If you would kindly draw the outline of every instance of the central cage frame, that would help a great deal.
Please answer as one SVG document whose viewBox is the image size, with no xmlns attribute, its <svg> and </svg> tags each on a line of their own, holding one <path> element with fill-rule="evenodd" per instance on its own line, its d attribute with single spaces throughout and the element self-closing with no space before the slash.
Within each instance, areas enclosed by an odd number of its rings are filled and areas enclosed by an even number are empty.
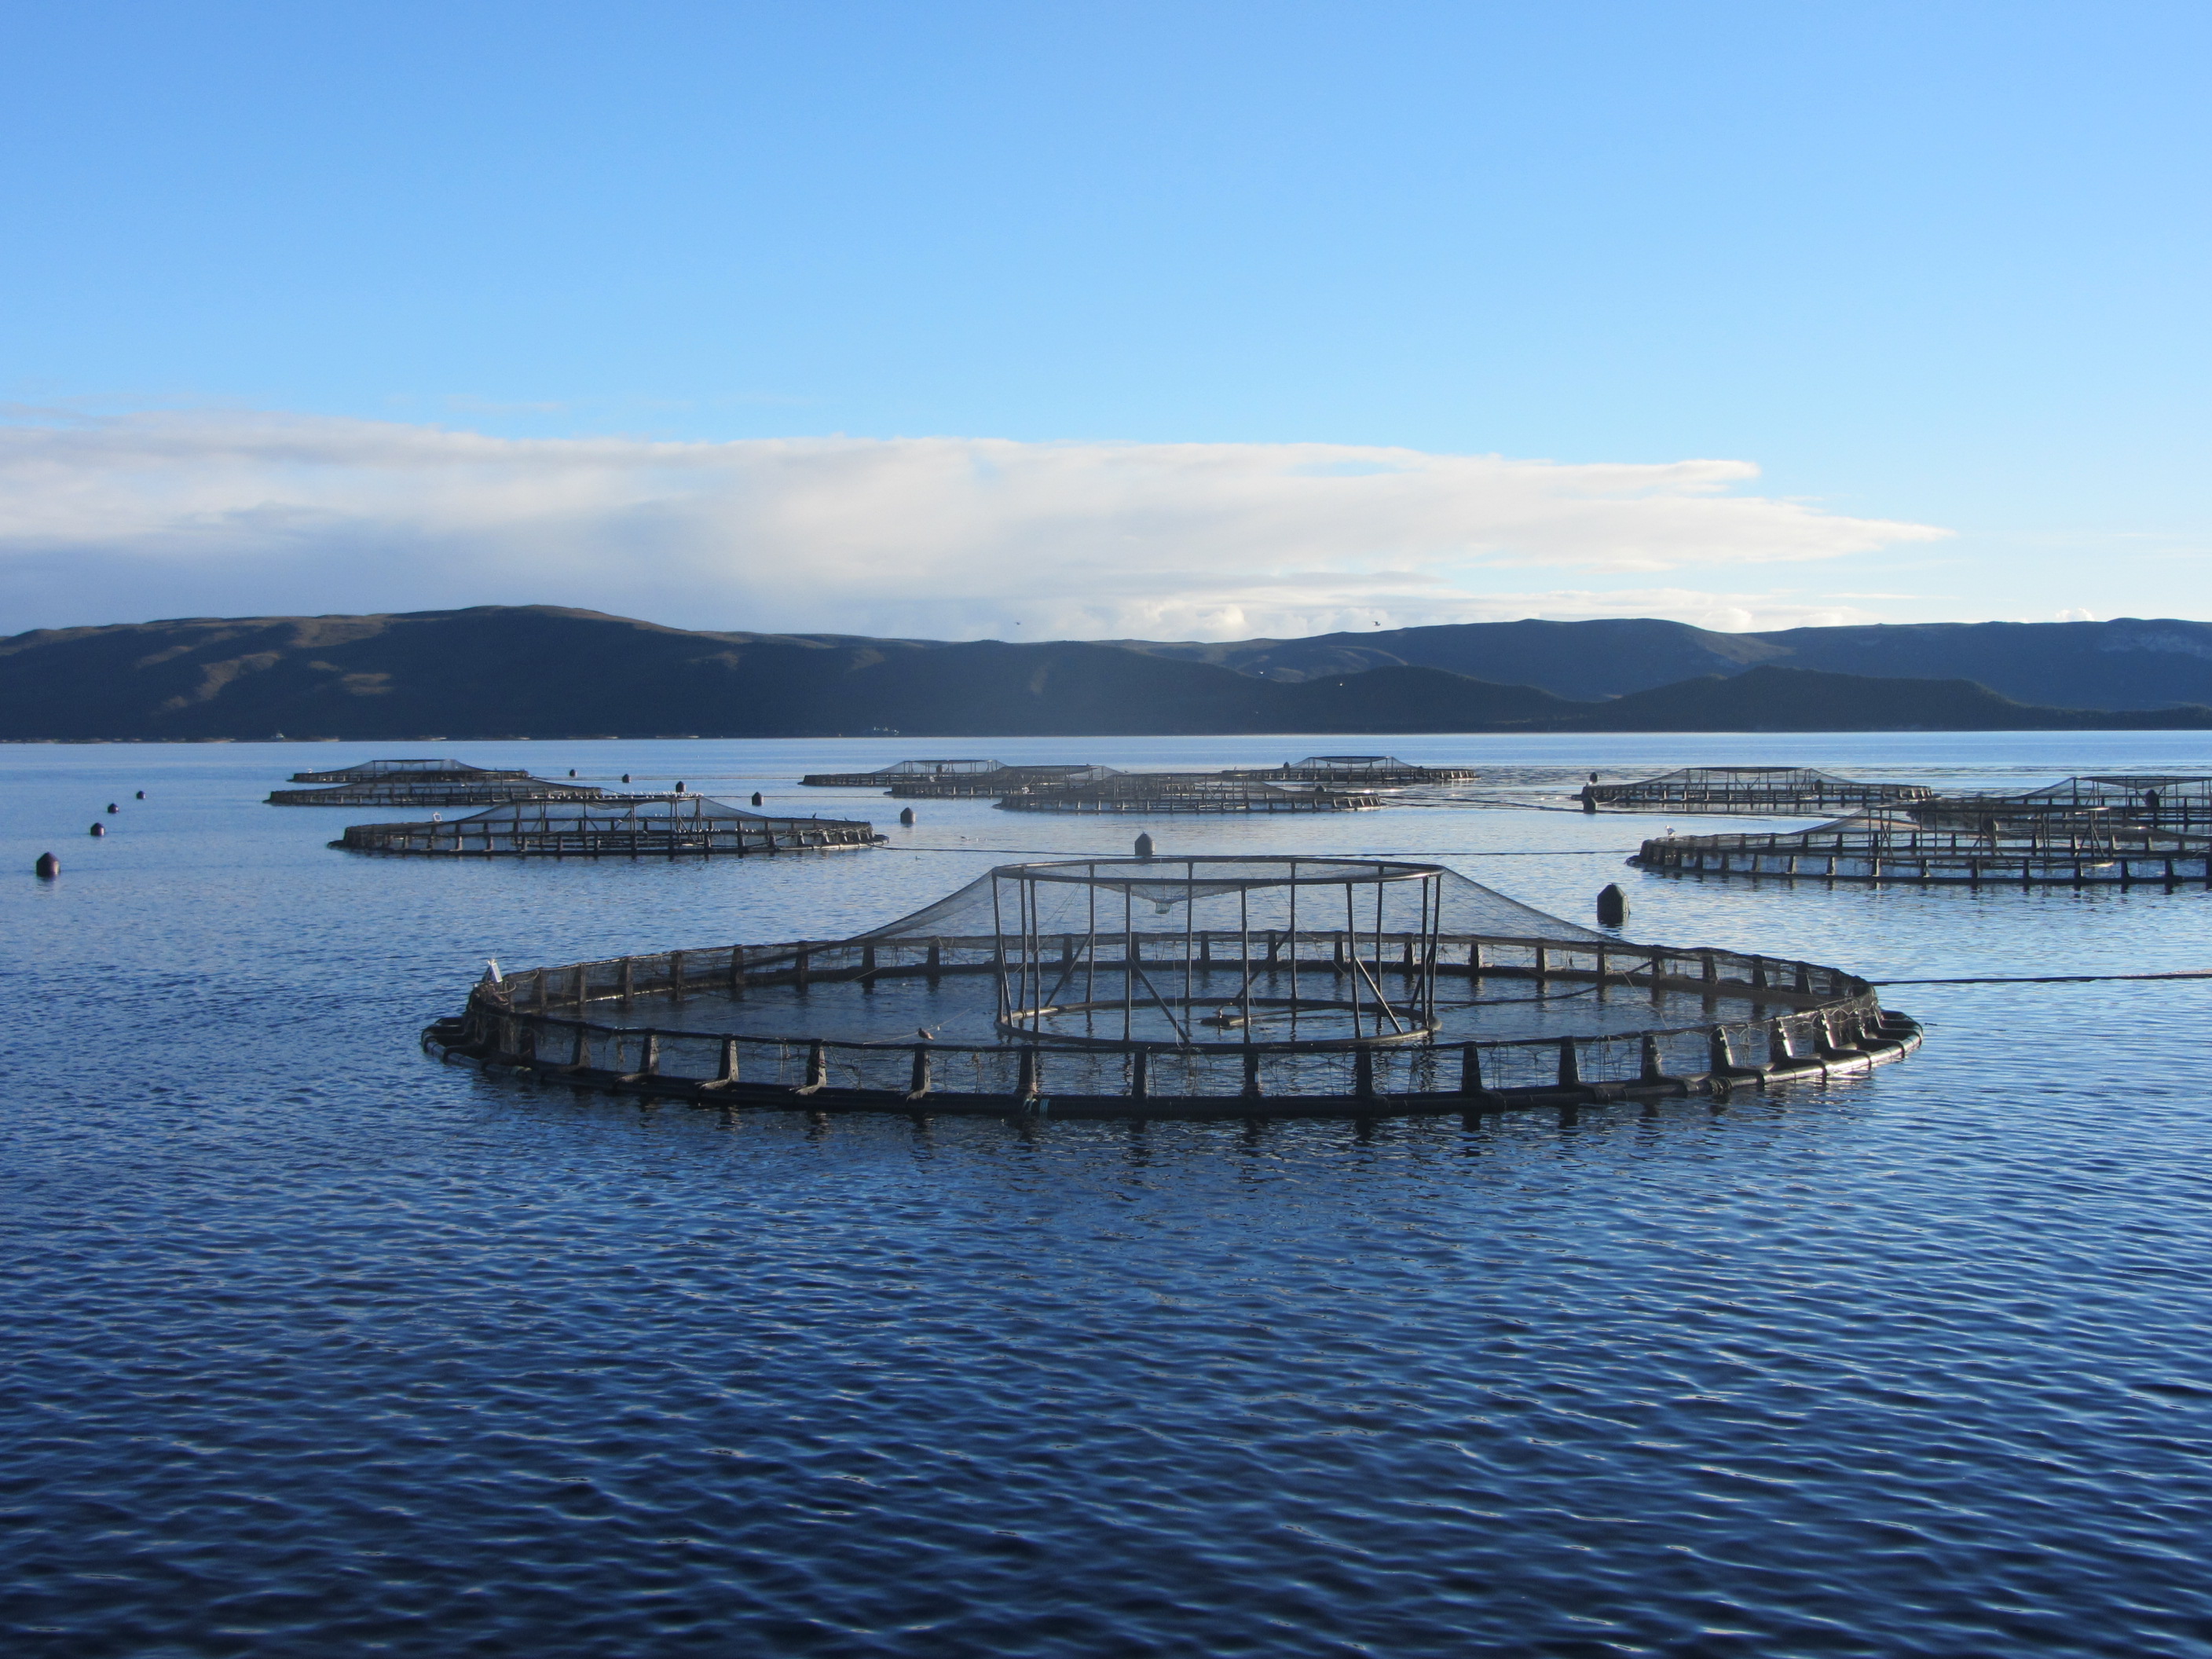
<svg viewBox="0 0 2212 1659">
<path fill-rule="evenodd" d="M 1307 1051 L 1425 1042 L 1437 1030 L 1436 987 L 1444 870 L 1439 866 L 1382 860 L 1192 856 L 1177 859 L 1068 860 L 1000 866 L 990 872 L 998 988 L 998 1030 L 1011 1037 L 1117 1049 L 1224 1050 L 1255 1047 L 1256 1021 L 1288 1019 L 1290 1040 L 1267 1040 L 1271 1050 Z M 1334 943 L 1332 979 L 1346 978 L 1350 997 L 1311 995 L 1301 984 L 1298 945 L 1316 939 Z M 1212 971 L 1213 939 L 1233 931 L 1237 940 L 1238 988 L 1230 1000 L 1198 992 L 1200 969 Z M 1084 933 L 1042 927 L 1042 887 L 1075 887 L 1087 891 Z M 1301 890 L 1342 889 L 1345 927 L 1301 929 L 1297 910 Z M 1286 926 L 1258 930 L 1267 944 L 1265 957 L 1254 957 L 1253 895 L 1282 889 L 1287 900 Z M 1146 969 L 1144 941 L 1181 939 L 1181 957 L 1153 959 L 1155 966 L 1182 971 L 1182 994 L 1164 993 Z M 1138 898 L 1158 907 L 1181 885 L 1183 930 L 1137 928 Z M 1234 897 L 1236 928 L 1200 928 L 1200 903 Z M 1390 897 L 1410 891 L 1418 917 L 1413 928 L 1384 926 Z M 1300 1019 L 1349 1021 L 1350 1036 L 1300 1038 Z M 1080 1014 L 1088 1028 L 1119 1014 L 1120 1035 L 1070 1031 L 1048 1020 Z M 1141 1038 L 1135 1027 L 1140 1006 L 1164 1018 L 1174 1039 Z M 1287 969 L 1288 995 L 1255 992 L 1255 979 Z M 1384 968 L 1385 936 L 1400 943 L 1414 971 Z M 1235 1041 L 1207 1042 L 1195 1035 L 1200 1023 L 1237 1030 Z M 1407 989 L 1395 1002 L 1382 987 L 1387 972 L 1400 972 Z M 1231 875 L 1263 862 L 1282 865 L 1281 873 Z M 1060 1000 L 1080 975 L 1084 994 L 1073 1003 Z M 1360 910 L 1371 890 L 1371 922 L 1362 933 Z M 1100 945 L 1119 939 L 1121 957 L 1102 957 Z M 1105 928 L 1100 928 L 1101 894 L 1109 896 Z M 1114 895 L 1119 895 L 1121 927 L 1114 927 Z M 1048 940 L 1059 941 L 1058 963 L 1050 960 Z M 1211 1006 L 1215 1015 L 1201 1022 L 1197 1011 Z M 1110 994 L 1097 995 L 1102 976 Z"/>
</svg>

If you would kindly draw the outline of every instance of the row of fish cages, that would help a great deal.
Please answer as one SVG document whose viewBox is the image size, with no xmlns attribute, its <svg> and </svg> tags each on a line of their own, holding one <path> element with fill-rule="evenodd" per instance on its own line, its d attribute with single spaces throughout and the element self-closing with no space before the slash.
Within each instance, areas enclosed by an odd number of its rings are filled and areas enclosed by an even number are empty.
<svg viewBox="0 0 2212 1659">
<path fill-rule="evenodd" d="M 2212 838 L 2129 822 L 2111 813 L 2001 814 L 1979 807 L 1940 816 L 1857 816 L 1795 833 L 1662 837 L 1644 841 L 1631 865 L 1664 874 L 1981 885 L 2212 885 Z"/>
<path fill-rule="evenodd" d="M 2212 775 L 2165 774 L 2081 775 L 2027 791 L 1946 796 L 1924 785 L 1846 778 L 1807 768 L 1733 767 L 1684 769 L 1644 780 L 1601 784 L 1594 775 L 1577 793 L 1583 810 L 1692 815 L 1816 817 L 1825 815 L 1908 816 L 1924 823 L 1948 824 L 1955 821 L 2097 817 L 2179 832 L 2212 834 Z"/>
<path fill-rule="evenodd" d="M 1288 786 L 1250 779 L 1189 774 L 1126 774 L 1085 784 L 1031 788 L 1006 794 L 995 802 L 1001 810 L 1073 814 L 1236 815 L 1333 812 L 1376 809 L 1383 803 L 1373 791 L 1321 785 Z"/>
<path fill-rule="evenodd" d="M 1361 799 L 1377 789 L 1468 782 L 1477 775 L 1471 769 L 1413 765 L 1390 756 L 1312 756 L 1274 768 L 1229 769 L 1212 773 L 1127 773 L 1112 767 L 1086 764 L 1011 765 L 988 759 L 913 759 L 867 772 L 809 774 L 799 780 L 805 787 L 878 789 L 903 799 L 989 799 L 1018 803 L 1019 810 L 1125 811 L 1336 811 L 1379 804 Z"/>
<path fill-rule="evenodd" d="M 652 859 L 738 857 L 864 849 L 885 842 L 867 822 L 767 816 L 698 795 L 604 798 L 582 803 L 535 800 L 508 803 L 464 818 L 350 825 L 331 847 L 363 853 L 455 857 L 618 858 Z"/>
</svg>

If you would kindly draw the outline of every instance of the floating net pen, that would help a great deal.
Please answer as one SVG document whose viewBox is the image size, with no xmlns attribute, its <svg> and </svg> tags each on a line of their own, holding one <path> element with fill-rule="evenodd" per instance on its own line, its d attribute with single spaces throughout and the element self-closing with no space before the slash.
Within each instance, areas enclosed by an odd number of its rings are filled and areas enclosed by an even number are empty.
<svg viewBox="0 0 2212 1659">
<path fill-rule="evenodd" d="M 1842 970 L 1794 959 L 1624 942 L 1539 912 L 1437 865 L 1358 859 L 1197 858 L 1082 860 L 1003 866 L 914 915 L 845 939 L 707 947 L 528 969 L 479 982 L 463 1012 L 428 1029 L 424 1042 L 452 1055 L 606 1091 L 767 1107 L 1115 1117 L 1329 1115 L 1447 1111 L 1714 1093 L 1774 1079 L 1859 1072 L 1917 1046 L 1917 1024 L 1882 1009 L 1873 987 Z"/>
</svg>

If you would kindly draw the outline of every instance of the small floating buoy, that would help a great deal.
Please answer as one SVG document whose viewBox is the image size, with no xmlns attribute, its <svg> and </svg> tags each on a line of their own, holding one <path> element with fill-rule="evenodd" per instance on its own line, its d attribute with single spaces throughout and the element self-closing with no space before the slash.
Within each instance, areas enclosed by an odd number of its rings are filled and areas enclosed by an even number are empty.
<svg viewBox="0 0 2212 1659">
<path fill-rule="evenodd" d="M 898 818 L 901 825 L 910 827 L 915 823 L 915 814 L 911 806 L 902 810 Z"/>
<path fill-rule="evenodd" d="M 106 808 L 108 814 L 112 815 L 119 813 L 119 807 L 117 802 L 110 802 Z"/>
<path fill-rule="evenodd" d="M 758 807 L 763 805 L 763 798 L 760 792 L 756 791 L 752 794 L 750 799 L 752 806 Z"/>
<path fill-rule="evenodd" d="M 58 876 L 60 869 L 60 863 L 57 856 L 51 851 L 40 855 L 34 865 L 34 872 L 37 877 L 42 879 L 52 879 Z"/>
<path fill-rule="evenodd" d="M 1153 840 L 1148 833 L 1140 833 L 1136 838 L 1134 844 L 1135 856 L 1140 860 L 1151 860 L 1154 855 L 1155 847 Z"/>
<path fill-rule="evenodd" d="M 574 779 L 577 775 L 577 772 L 575 769 L 569 769 L 568 775 Z"/>
<path fill-rule="evenodd" d="M 145 792 L 142 789 L 136 793 L 136 799 L 142 800 L 145 799 Z"/>
<path fill-rule="evenodd" d="M 682 781 L 677 781 L 674 787 L 675 793 L 680 795 L 685 792 L 685 783 Z"/>
<path fill-rule="evenodd" d="M 95 821 L 89 827 L 89 835 L 94 837 L 103 837 L 106 833 L 104 823 Z"/>
<path fill-rule="evenodd" d="M 1617 884 L 1609 884 L 1598 893 L 1596 900 L 1596 916 L 1601 926 L 1618 927 L 1625 925 L 1629 911 L 1628 902 L 1622 889 Z"/>
</svg>

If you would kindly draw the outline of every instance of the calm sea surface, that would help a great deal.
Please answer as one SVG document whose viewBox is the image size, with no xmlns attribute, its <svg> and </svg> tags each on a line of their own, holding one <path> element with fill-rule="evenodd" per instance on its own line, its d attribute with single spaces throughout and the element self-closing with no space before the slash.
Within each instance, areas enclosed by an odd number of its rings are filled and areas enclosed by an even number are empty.
<svg viewBox="0 0 2212 1659">
<path fill-rule="evenodd" d="M 796 789 L 799 772 L 947 752 L 1140 766 L 1264 763 L 1351 746 L 1478 764 L 1504 784 L 1701 763 L 1811 763 L 1994 788 L 2098 769 L 2212 769 L 2203 734 L 2045 735 L 14 747 L 1 749 L 0 1303 L 0 1648 L 12 1655 L 1760 1655 L 2206 1654 L 2212 1637 L 2212 982 L 1896 988 L 1887 1000 L 1927 1022 L 1923 1052 L 1851 1085 L 1640 1109 L 1367 1123 L 1127 1126 L 738 1114 L 615 1101 L 435 1065 L 415 1044 L 483 967 L 842 932 L 890 920 L 1012 856 L 1119 851 L 1145 826 L 1170 851 L 1328 851 L 1428 856 L 1579 922 L 1607 880 L 1630 890 L 1632 938 L 1807 956 L 1880 978 L 2212 968 L 2212 894 L 1703 885 L 1626 872 L 1620 860 L 1662 820 L 1444 803 L 1328 818 L 1082 822 L 925 800 L 909 831 L 884 798 Z M 872 817 L 894 842 L 877 854 L 714 865 L 384 860 L 326 849 L 343 823 L 411 815 L 265 808 L 259 797 L 295 769 L 439 750 L 551 775 L 767 794 L 770 807 Z"/>
</svg>

